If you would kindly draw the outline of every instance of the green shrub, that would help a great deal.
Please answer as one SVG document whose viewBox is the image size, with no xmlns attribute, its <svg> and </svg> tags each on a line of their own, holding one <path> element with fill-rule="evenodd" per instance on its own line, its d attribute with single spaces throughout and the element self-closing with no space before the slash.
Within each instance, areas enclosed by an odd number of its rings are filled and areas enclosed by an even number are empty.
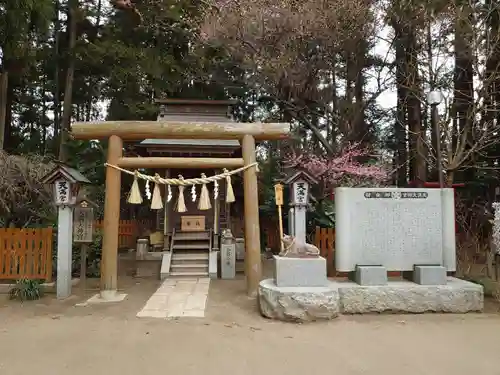
<svg viewBox="0 0 500 375">
<path fill-rule="evenodd" d="M 21 279 L 17 281 L 15 286 L 13 286 L 9 292 L 9 298 L 12 300 L 17 300 L 21 301 L 30 300 L 37 300 L 41 298 L 43 294 L 42 284 L 39 280 Z"/>
</svg>

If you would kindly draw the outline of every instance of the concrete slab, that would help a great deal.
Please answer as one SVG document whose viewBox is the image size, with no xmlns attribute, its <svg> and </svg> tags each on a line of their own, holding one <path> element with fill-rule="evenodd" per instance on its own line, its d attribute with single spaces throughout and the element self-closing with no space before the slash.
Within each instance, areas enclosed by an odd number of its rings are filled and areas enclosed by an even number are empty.
<svg viewBox="0 0 500 375">
<path fill-rule="evenodd" d="M 140 318 L 148 317 L 151 318 L 167 318 L 190 317 L 204 317 L 207 298 L 209 290 L 209 278 L 201 278 L 197 279 L 171 279 L 165 280 L 155 293 L 149 299 L 141 311 L 136 316 Z"/>
</svg>

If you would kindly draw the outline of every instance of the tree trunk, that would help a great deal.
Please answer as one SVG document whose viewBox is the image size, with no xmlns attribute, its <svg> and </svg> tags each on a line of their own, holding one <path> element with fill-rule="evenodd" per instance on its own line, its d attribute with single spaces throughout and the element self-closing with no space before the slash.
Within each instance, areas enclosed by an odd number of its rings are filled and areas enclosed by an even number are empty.
<svg viewBox="0 0 500 375">
<path fill-rule="evenodd" d="M 428 173 L 427 180 L 430 181 L 438 181 L 439 179 L 437 164 L 437 155 L 436 151 L 438 146 L 438 137 L 434 128 L 432 128 L 433 124 L 432 119 L 431 121 L 432 115 L 431 113 L 429 117 L 429 111 L 426 111 L 426 116 L 425 121 L 424 132 L 430 131 L 431 137 L 431 147 L 427 149 L 427 155 L 431 157 L 432 163 Z M 435 89 L 436 79 L 433 69 L 433 42 L 431 26 L 431 22 L 428 22 L 426 30 L 426 38 L 427 56 L 429 68 L 429 81 L 431 90 Z"/>
<path fill-rule="evenodd" d="M 60 161 L 67 162 L 68 156 L 67 144 L 69 137 L 72 109 L 72 100 L 73 82 L 75 66 L 75 56 L 76 34 L 78 4 L 78 0 L 72 0 L 69 4 L 69 10 L 68 21 L 69 39 L 67 67 L 63 107 L 63 113 L 61 125 L 59 154 L 58 157 Z"/>
<path fill-rule="evenodd" d="M 454 137 L 466 133 L 466 146 L 465 153 L 472 145 L 472 133 L 474 109 L 473 74 L 473 54 L 472 50 L 473 40 L 473 34 L 471 27 L 473 20 L 472 10 L 466 0 L 457 0 L 456 8 L 455 33 L 455 40 L 454 44 L 455 54 L 454 85 L 454 110 L 455 132 Z M 474 168 L 468 168 L 465 173 L 461 173 L 459 178 L 468 181 L 473 181 L 475 173 Z M 452 150 L 457 153 L 457 141 Z M 461 162 L 471 163 L 473 163 L 473 159 Z M 460 160 L 460 155 L 456 155 L 457 160 Z M 458 168 L 458 165 L 452 165 L 453 168 Z"/>
<path fill-rule="evenodd" d="M 354 93 L 355 103 L 352 104 L 353 108 L 353 123 L 354 127 L 355 141 L 360 143 L 362 147 L 369 147 L 373 144 L 372 139 L 372 135 L 365 118 L 365 102 L 364 98 L 365 86 L 364 68 L 366 63 L 365 59 L 367 52 L 366 43 L 363 39 L 359 44 L 358 48 L 353 55 L 354 62 L 353 60 L 355 78 L 354 85 Z"/>
<path fill-rule="evenodd" d="M 6 128 L 7 112 L 7 105 L 8 99 L 7 101 L 8 83 L 8 72 L 4 71 L 6 72 L 0 73 L 0 150 L 4 149 L 5 132 Z"/>
<path fill-rule="evenodd" d="M 419 67 L 418 58 L 419 48 L 415 30 L 413 26 L 409 26 L 406 35 L 406 49 L 405 53 L 406 67 L 406 85 L 409 89 L 407 103 L 408 123 L 410 143 L 410 178 L 417 182 L 417 186 L 422 186 L 426 179 L 426 161 L 424 137 L 422 126 L 420 98 L 421 100 L 421 86 L 418 69 Z"/>
<path fill-rule="evenodd" d="M 54 62 L 55 60 L 54 69 L 54 90 L 53 94 L 54 100 L 54 142 L 53 147 L 55 155 L 58 153 L 59 142 L 56 141 L 59 140 L 60 126 L 60 39 L 61 23 L 59 17 L 60 2 L 56 0 L 55 7 L 56 12 L 56 16 L 54 22 Z"/>
<path fill-rule="evenodd" d="M 407 89 L 405 85 L 406 67 L 404 63 L 405 50 L 404 49 L 404 39 L 403 30 L 396 24 L 394 24 L 394 28 L 396 36 L 395 42 L 396 56 L 396 74 L 397 96 L 397 107 L 396 118 L 394 126 L 395 158 L 394 156 L 395 162 L 394 163 L 396 171 L 395 182 L 398 187 L 404 187 L 407 183 L 407 165 L 408 157 L 407 146 L 406 107 Z"/>
<path fill-rule="evenodd" d="M 41 143 L 40 147 L 42 156 L 43 155 L 45 155 L 47 151 L 47 129 L 48 125 L 47 120 L 47 107 L 45 98 L 46 86 L 46 79 L 44 76 L 42 86 L 43 90 L 42 99 L 41 123 Z"/>
</svg>

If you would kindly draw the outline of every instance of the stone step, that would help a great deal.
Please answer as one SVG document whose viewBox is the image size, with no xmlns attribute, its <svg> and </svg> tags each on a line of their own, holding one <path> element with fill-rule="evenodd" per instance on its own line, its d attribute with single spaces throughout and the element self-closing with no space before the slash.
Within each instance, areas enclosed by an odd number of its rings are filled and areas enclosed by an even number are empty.
<svg viewBox="0 0 500 375">
<path fill-rule="evenodd" d="M 171 264 L 171 268 L 170 275 L 177 273 L 182 273 L 182 274 L 195 272 L 193 273 L 204 273 L 208 274 L 208 263 L 204 264 Z"/>
<path fill-rule="evenodd" d="M 186 243 L 182 242 L 184 243 L 174 243 L 173 248 L 174 252 L 176 250 L 196 250 L 200 249 L 205 250 L 209 250 L 210 248 L 210 244 L 208 243 Z"/>
<path fill-rule="evenodd" d="M 176 232 L 173 238 L 174 241 L 191 240 L 196 240 L 194 241 L 203 240 L 209 240 L 210 238 L 210 232 Z"/>
<path fill-rule="evenodd" d="M 209 258 L 209 252 L 195 251 L 193 252 L 173 252 L 172 257 L 173 260 L 208 260 Z"/>
<path fill-rule="evenodd" d="M 178 278 L 187 277 L 209 277 L 208 270 L 205 272 L 170 272 L 169 277 L 174 277 Z"/>
<path fill-rule="evenodd" d="M 188 258 L 183 257 L 179 258 L 173 257 L 171 261 L 171 264 L 208 264 L 210 258 L 206 257 L 186 257 Z"/>
</svg>

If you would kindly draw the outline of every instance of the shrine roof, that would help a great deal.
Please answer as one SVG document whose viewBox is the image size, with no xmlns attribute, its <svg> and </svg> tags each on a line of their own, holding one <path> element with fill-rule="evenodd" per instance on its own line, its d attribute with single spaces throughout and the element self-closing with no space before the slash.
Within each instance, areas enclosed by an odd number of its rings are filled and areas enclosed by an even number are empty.
<svg viewBox="0 0 500 375">
<path fill-rule="evenodd" d="M 47 184 L 53 183 L 56 180 L 62 178 L 67 180 L 73 183 L 77 183 L 90 184 L 91 182 L 83 175 L 79 171 L 64 164 L 60 162 L 56 161 L 56 167 L 54 168 L 47 174 L 42 178 L 42 183 Z"/>
</svg>

